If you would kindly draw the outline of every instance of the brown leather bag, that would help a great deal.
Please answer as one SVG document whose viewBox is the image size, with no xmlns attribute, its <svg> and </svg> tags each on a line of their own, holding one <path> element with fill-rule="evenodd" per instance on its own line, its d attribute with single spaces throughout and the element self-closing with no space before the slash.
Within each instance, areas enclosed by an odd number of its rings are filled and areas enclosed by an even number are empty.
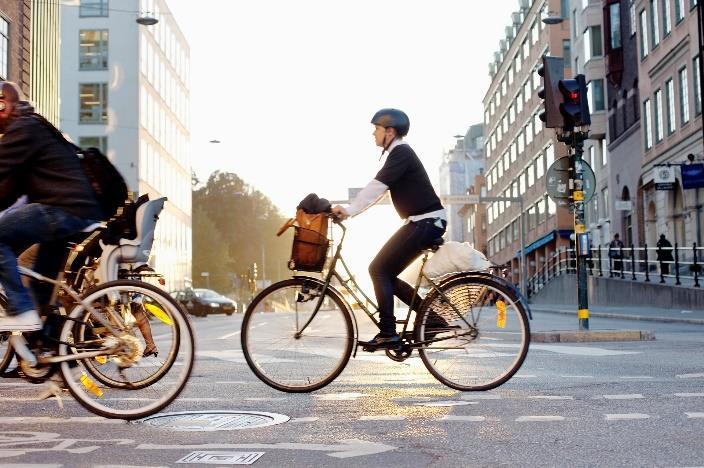
<svg viewBox="0 0 704 468">
<path fill-rule="evenodd" d="M 282 235 L 289 227 L 294 227 L 295 231 L 292 249 L 291 259 L 288 264 L 289 269 L 293 270 L 319 272 L 323 269 L 329 245 L 327 236 L 328 230 L 328 218 L 325 213 L 311 214 L 307 213 L 301 209 L 297 209 L 296 218 L 289 219 L 277 232 L 277 236 Z"/>
</svg>

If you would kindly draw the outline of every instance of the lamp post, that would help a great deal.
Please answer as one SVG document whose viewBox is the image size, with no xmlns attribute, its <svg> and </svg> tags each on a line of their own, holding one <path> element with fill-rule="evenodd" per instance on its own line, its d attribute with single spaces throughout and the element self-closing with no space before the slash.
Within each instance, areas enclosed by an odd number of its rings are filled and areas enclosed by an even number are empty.
<svg viewBox="0 0 704 468">
<path fill-rule="evenodd" d="M 482 187 L 480 192 L 479 201 L 483 203 L 498 202 L 515 202 L 519 203 L 520 215 L 520 257 L 519 261 L 520 277 L 520 289 L 523 296 L 527 298 L 527 268 L 525 252 L 525 230 L 524 201 L 522 196 L 512 197 L 494 197 L 486 196 L 486 187 Z"/>
</svg>

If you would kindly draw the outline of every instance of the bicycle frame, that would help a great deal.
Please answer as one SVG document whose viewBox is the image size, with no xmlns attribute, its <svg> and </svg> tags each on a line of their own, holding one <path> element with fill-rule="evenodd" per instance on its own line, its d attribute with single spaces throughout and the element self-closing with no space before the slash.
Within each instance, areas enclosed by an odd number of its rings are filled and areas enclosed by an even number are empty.
<svg viewBox="0 0 704 468">
<path fill-rule="evenodd" d="M 50 364 L 92 358 L 108 354 L 115 350 L 120 342 L 116 340 L 113 346 L 96 351 L 81 352 L 65 356 L 40 357 L 39 360 L 29 348 L 26 341 L 21 333 L 13 332 L 10 341 L 14 350 L 20 357 L 28 362 L 33 367 L 39 364 Z M 114 336 L 119 336 L 119 332 L 111 325 L 110 321 L 99 315 L 91 305 L 83 302 L 77 292 L 63 282 L 46 277 L 26 267 L 18 266 L 18 269 L 21 275 L 30 277 L 36 280 L 52 284 L 57 287 L 65 291 L 74 300 L 88 311 L 92 317 L 102 325 Z M 113 319 L 117 319 L 111 309 L 109 313 Z"/>
<path fill-rule="evenodd" d="M 341 250 L 346 234 L 346 228 L 337 218 L 331 217 L 333 223 L 338 225 L 342 230 L 342 235 L 333 256 L 327 273 L 323 282 L 323 286 L 317 303 L 311 315 L 307 321 L 294 336 L 299 338 L 318 313 L 325 297 L 325 292 L 329 289 L 336 291 L 331 285 L 333 278 L 339 282 L 352 297 L 357 304 L 378 328 L 380 321 L 374 316 L 379 313 L 378 307 L 359 286 L 346 263 L 341 255 Z M 437 338 L 412 343 L 411 347 L 418 347 L 428 343 L 473 334 L 477 329 L 467 321 L 461 313 L 432 279 L 425 275 L 423 269 L 427 261 L 430 250 L 424 250 L 420 271 L 414 289 L 414 293 L 405 320 L 396 321 L 404 325 L 400 336 L 405 336 L 408 331 L 411 316 L 423 279 L 427 281 L 431 289 L 435 291 L 446 301 L 461 320 L 469 327 L 469 331 L 446 338 Z M 343 266 L 347 279 L 339 274 L 336 268 L 338 262 Z M 366 302 L 372 304 L 375 311 L 371 311 L 357 294 L 357 291 Z M 350 302 L 340 295 L 348 306 Z"/>
</svg>

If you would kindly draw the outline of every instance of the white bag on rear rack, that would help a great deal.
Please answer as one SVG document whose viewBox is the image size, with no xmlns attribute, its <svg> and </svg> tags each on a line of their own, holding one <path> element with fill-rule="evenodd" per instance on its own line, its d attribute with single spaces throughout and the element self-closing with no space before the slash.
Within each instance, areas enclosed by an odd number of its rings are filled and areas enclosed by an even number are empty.
<svg viewBox="0 0 704 468">
<path fill-rule="evenodd" d="M 487 260 L 483 253 L 473 248 L 471 244 L 467 242 L 460 242 L 450 241 L 443 244 L 436 252 L 431 255 L 426 263 L 424 270 L 425 274 L 431 278 L 436 278 L 450 273 L 468 271 L 486 271 L 492 266 L 491 262 Z M 420 256 L 399 275 L 400 279 L 414 286 L 417 279 L 422 259 Z"/>
</svg>

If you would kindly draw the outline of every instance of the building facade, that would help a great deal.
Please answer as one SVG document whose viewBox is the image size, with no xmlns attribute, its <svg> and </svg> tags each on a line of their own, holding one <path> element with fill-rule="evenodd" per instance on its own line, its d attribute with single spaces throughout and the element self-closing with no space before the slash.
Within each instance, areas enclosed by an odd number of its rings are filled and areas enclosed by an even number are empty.
<svg viewBox="0 0 704 468">
<path fill-rule="evenodd" d="M 602 204 L 609 212 L 608 220 L 611 233 L 620 233 L 625 244 L 641 245 L 644 241 L 643 226 L 645 221 L 642 208 L 642 193 L 639 189 L 640 185 L 640 169 L 643 155 L 641 141 L 640 112 L 640 99 L 638 73 L 639 62 L 637 52 L 636 32 L 631 14 L 632 0 L 604 0 L 603 5 L 603 39 L 606 77 L 607 141 L 609 178 L 607 186 L 611 188 L 612 200 L 608 207 Z M 597 218 L 597 228 L 606 228 Z"/>
<path fill-rule="evenodd" d="M 642 159 L 639 190 L 643 193 L 638 200 L 644 213 L 644 240 L 650 245 L 654 245 L 659 235 L 664 233 L 673 244 L 690 246 L 695 242 L 701 246 L 704 217 L 702 210 L 703 189 L 683 189 L 680 164 L 688 164 L 690 158 L 701 162 L 703 151 L 701 82 L 698 39 L 699 30 L 696 0 L 636 0 L 630 5 L 631 25 L 637 37 L 638 46 Z M 667 164 L 673 164 L 675 182 L 672 190 L 655 190 L 655 174 L 657 170 Z"/>
<path fill-rule="evenodd" d="M 466 195 L 467 188 L 473 184 L 476 176 L 483 174 L 485 166 L 483 131 L 483 124 L 478 124 L 470 127 L 464 136 L 456 136 L 456 146 L 444 155 L 439 171 L 440 197 L 450 195 Z M 450 241 L 464 242 L 470 240 L 471 235 L 467 228 L 467 220 L 462 209 L 462 205 L 456 204 L 449 204 L 446 208 L 448 216 L 448 222 L 446 238 Z"/>
<path fill-rule="evenodd" d="M 568 245 L 573 231 L 573 217 L 566 209 L 558 208 L 546 195 L 545 173 L 556 158 L 566 154 L 566 146 L 556 143 L 554 131 L 545 128 L 539 117 L 543 104 L 536 94 L 543 82 L 536 70 L 542 65 L 542 55 L 563 56 L 570 51 L 569 2 L 554 0 L 521 0 L 519 10 L 512 15 L 512 24 L 506 28 L 506 34 L 489 67 L 491 84 L 484 98 L 485 152 L 487 160 L 486 179 L 487 195 L 493 197 L 521 197 L 523 201 L 523 214 L 518 202 L 498 201 L 487 204 L 487 254 L 495 264 L 510 266 L 513 282 L 519 282 L 520 223 L 524 221 L 528 273 L 529 277 L 543 267 L 547 259 L 556 248 Z M 560 12 L 564 20 L 559 24 L 549 26 L 540 21 L 549 12 Z M 565 61 L 565 76 L 569 76 L 571 61 Z"/>
<path fill-rule="evenodd" d="M 31 3 L 27 0 L 20 1 L 14 0 L 0 0 L 0 79 L 16 82 L 27 97 L 31 95 L 30 89 L 31 71 L 30 67 L 31 59 Z"/>
<path fill-rule="evenodd" d="M 103 149 L 124 176 L 130 191 L 141 194 L 149 194 L 151 198 L 166 196 L 169 200 L 160 216 L 150 262 L 166 279 L 168 289 L 181 288 L 191 277 L 191 178 L 189 116 L 189 46 L 170 12 L 164 0 L 123 0 L 118 10 L 112 10 L 107 0 L 80 0 L 80 5 L 62 5 L 61 46 L 63 75 L 61 82 L 61 127 L 81 146 L 95 146 Z M 139 12 L 148 12 L 160 21 L 155 25 L 143 26 L 136 22 Z"/>
</svg>

